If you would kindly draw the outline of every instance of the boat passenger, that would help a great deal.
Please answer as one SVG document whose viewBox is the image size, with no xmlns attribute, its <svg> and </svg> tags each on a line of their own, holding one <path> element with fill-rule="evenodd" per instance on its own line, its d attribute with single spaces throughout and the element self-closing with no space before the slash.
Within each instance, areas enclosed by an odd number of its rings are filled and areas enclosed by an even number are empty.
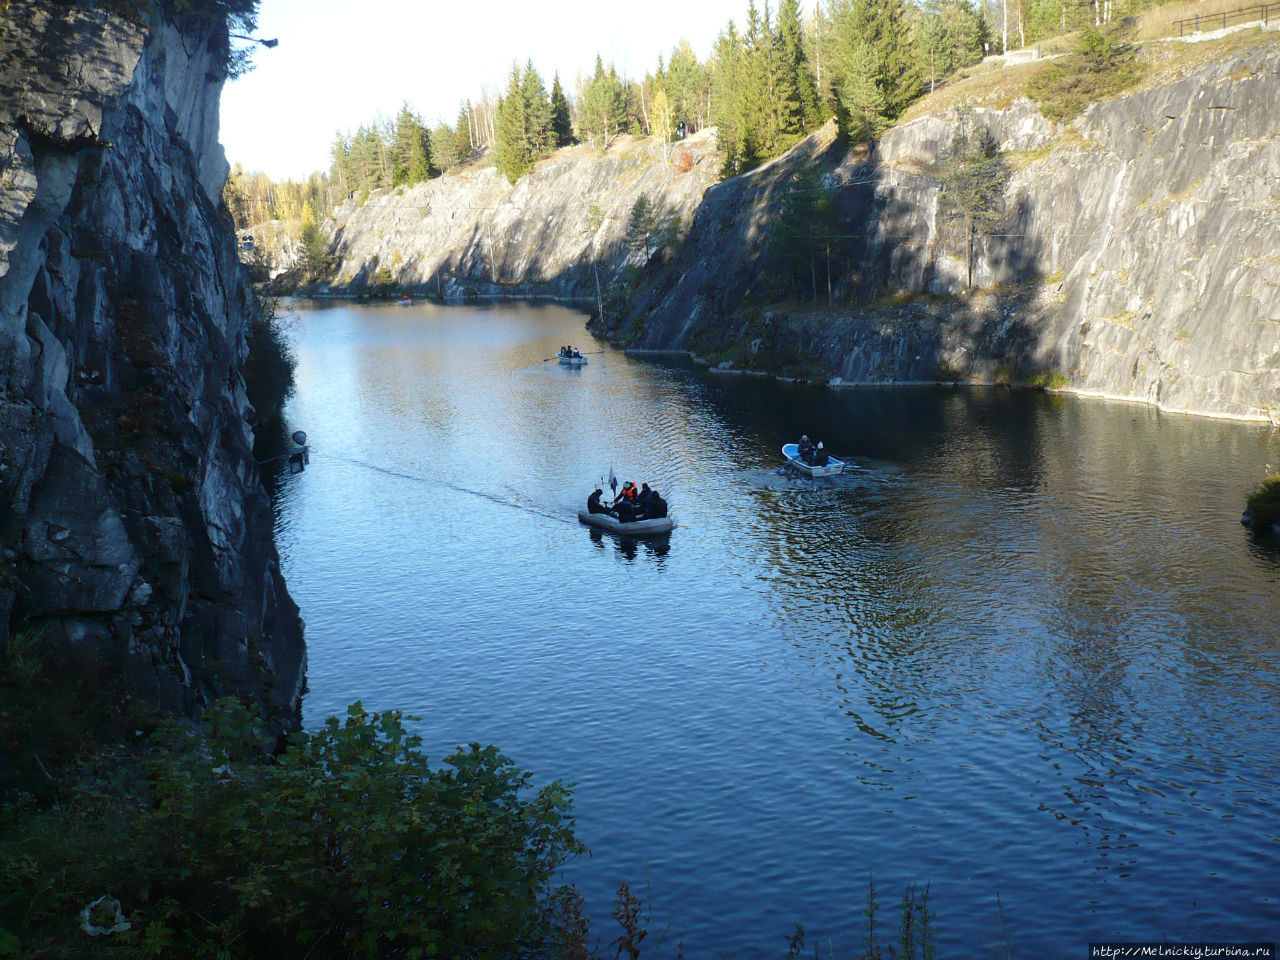
<svg viewBox="0 0 1280 960">
<path fill-rule="evenodd" d="M 827 466 L 829 462 L 829 456 L 827 452 L 824 448 L 824 444 L 820 441 L 817 445 L 812 458 L 812 464 L 816 466 Z"/>
<path fill-rule="evenodd" d="M 638 511 L 636 504 L 636 489 L 633 481 L 625 481 L 621 491 L 613 503 L 613 513 L 621 522 L 627 522 L 637 519 Z"/>
<path fill-rule="evenodd" d="M 608 513 L 607 508 L 601 503 L 602 489 L 596 488 L 588 498 L 587 505 L 589 513 L 594 514 Z"/>
<path fill-rule="evenodd" d="M 801 460 L 807 463 L 811 463 L 814 446 L 807 435 L 802 435 L 798 445 L 798 455 Z"/>
<path fill-rule="evenodd" d="M 654 494 L 647 483 L 643 483 L 636 500 L 637 506 L 643 511 Z"/>
<path fill-rule="evenodd" d="M 652 519 L 665 518 L 668 513 L 668 506 L 666 502 L 655 489 L 653 490 L 647 502 L 644 513 L 644 519 Z"/>
<path fill-rule="evenodd" d="M 578 348 L 571 348 L 571 354 L 573 358 L 581 358 L 582 354 Z"/>
</svg>

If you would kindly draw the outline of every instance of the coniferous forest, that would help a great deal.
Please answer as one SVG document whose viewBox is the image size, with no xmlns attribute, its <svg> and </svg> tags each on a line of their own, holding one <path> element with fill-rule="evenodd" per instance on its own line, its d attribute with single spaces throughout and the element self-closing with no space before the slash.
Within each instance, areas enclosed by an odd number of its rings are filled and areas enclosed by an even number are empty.
<svg viewBox="0 0 1280 960">
<path fill-rule="evenodd" d="M 845 143 L 871 142 L 900 117 L 911 103 L 984 55 L 1125 17 L 1138 0 L 821 0 L 803 12 L 800 0 L 780 0 L 776 7 L 749 0 L 742 22 L 728 22 L 704 62 L 684 38 L 642 78 L 627 77 L 597 55 L 593 71 L 573 79 L 543 76 L 531 59 L 514 63 L 499 90 L 484 89 L 460 104 L 455 117 L 428 121 L 405 102 L 394 117 L 375 117 L 355 130 L 335 134 L 328 170 L 303 184 L 277 183 L 235 169 L 228 185 L 228 203 L 242 228 L 282 219 L 298 224 L 322 220 L 337 202 L 362 198 L 373 190 L 411 185 L 442 175 L 465 161 L 484 155 L 513 183 L 552 150 L 579 142 L 605 152 L 619 135 L 656 136 L 669 143 L 714 125 L 726 177 L 740 174 L 774 158 L 833 116 Z"/>
</svg>

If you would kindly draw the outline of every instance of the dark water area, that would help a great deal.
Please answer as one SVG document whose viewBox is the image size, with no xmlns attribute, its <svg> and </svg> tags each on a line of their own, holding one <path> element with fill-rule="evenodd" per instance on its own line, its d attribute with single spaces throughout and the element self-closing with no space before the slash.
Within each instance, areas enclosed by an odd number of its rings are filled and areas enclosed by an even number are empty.
<svg viewBox="0 0 1280 960">
<path fill-rule="evenodd" d="M 652 909 L 645 957 L 778 957 L 796 923 L 839 956 L 859 953 L 868 876 L 882 895 L 881 934 L 891 942 L 904 886 L 929 883 L 941 957 L 1080 958 L 1095 940 L 1275 940 L 1280 930 L 1280 547 L 1240 526 L 1244 497 L 1280 459 L 1280 440 L 1270 427 L 1164 415 L 1142 406 L 979 389 L 820 390 L 705 372 L 681 361 L 633 358 L 589 342 L 580 314 L 560 306 L 298 305 L 290 334 L 300 365 L 287 420 L 312 438 L 311 466 L 278 482 L 278 534 L 290 587 L 306 619 L 310 669 L 303 719 L 312 726 L 358 699 L 371 709 L 405 709 L 434 761 L 466 742 L 494 743 L 540 781 L 574 782 L 579 833 L 594 853 L 567 868 L 585 896 L 602 946 L 617 936 L 608 914 L 615 888 L 625 879 Z M 579 525 L 575 512 L 608 469 L 661 489 L 679 526 L 666 539 L 627 542 Z M 805 431 L 857 466 L 845 476 L 814 481 L 781 473 L 780 446 Z M 545 361 L 566 343 L 599 352 L 580 370 Z"/>
</svg>

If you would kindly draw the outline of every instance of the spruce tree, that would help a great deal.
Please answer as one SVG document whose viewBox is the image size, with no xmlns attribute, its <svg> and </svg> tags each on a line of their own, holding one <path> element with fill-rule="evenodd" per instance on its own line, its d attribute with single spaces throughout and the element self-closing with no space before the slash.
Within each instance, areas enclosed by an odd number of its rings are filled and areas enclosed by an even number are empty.
<svg viewBox="0 0 1280 960">
<path fill-rule="evenodd" d="M 600 150 L 606 150 L 613 137 L 622 132 L 625 107 L 625 95 L 616 72 L 612 67 L 605 69 L 602 59 L 598 54 L 593 76 L 584 83 L 581 100 L 582 121 L 583 131 Z"/>
<path fill-rule="evenodd" d="M 525 161 L 530 165 L 554 148 L 555 144 L 552 129 L 552 108 L 543 82 L 530 59 L 520 79 L 520 91 L 524 116 L 523 152 Z"/>
<path fill-rule="evenodd" d="M 439 172 L 433 160 L 430 135 L 429 131 L 422 125 L 417 125 L 411 138 L 406 183 L 411 186 L 423 182 L 437 175 Z"/>
<path fill-rule="evenodd" d="M 712 103 L 711 121 L 717 127 L 717 142 L 723 158 L 722 174 L 726 177 L 734 176 L 754 166 L 756 153 L 746 109 L 746 57 L 742 39 L 731 21 L 717 40 L 713 53 L 714 66 L 711 79 Z"/>
<path fill-rule="evenodd" d="M 776 40 L 782 126 L 783 132 L 791 134 L 804 133 L 821 123 L 821 113 L 815 81 L 805 53 L 803 31 L 800 15 L 799 0 L 781 0 L 778 13 Z"/>
<path fill-rule="evenodd" d="M 922 91 L 922 70 L 902 0 L 832 0 L 831 9 L 833 23 L 832 66 L 832 89 L 837 101 L 838 114 L 863 115 L 872 129 L 869 136 L 878 136 L 884 126 L 898 118 Z M 874 82 L 879 93 L 878 98 L 870 97 L 863 87 L 868 77 Z"/>
<path fill-rule="evenodd" d="M 783 200 L 781 213 L 769 233 L 769 255 L 780 275 L 790 280 L 792 295 L 799 299 L 808 292 L 816 302 L 821 290 L 825 290 L 830 307 L 833 282 L 833 260 L 839 261 L 842 248 L 841 235 L 843 231 L 838 208 L 830 191 L 824 186 L 818 169 L 807 168 L 792 175 Z"/>
<path fill-rule="evenodd" d="M 958 224 L 962 229 L 965 243 L 968 287 L 972 287 L 975 242 L 1003 219 L 1005 190 L 1010 176 L 1010 171 L 992 134 L 976 120 L 971 109 L 963 108 L 958 115 L 957 127 L 946 162 L 946 170 L 939 199 L 939 213 L 944 219 Z"/>
<path fill-rule="evenodd" d="M 654 209 L 647 195 L 643 193 L 638 196 L 631 210 L 626 231 L 626 243 L 633 253 L 641 253 L 647 255 L 656 227 L 656 217 Z"/>
<path fill-rule="evenodd" d="M 499 171 L 505 175 L 513 185 L 531 165 L 525 153 L 526 131 L 523 98 L 521 88 L 521 77 L 519 67 L 513 64 L 506 93 L 498 103 L 496 129 L 495 163 Z"/>
<path fill-rule="evenodd" d="M 744 37 L 744 88 L 741 104 L 747 142 L 754 148 L 748 162 L 751 167 L 774 154 L 777 148 L 780 124 L 777 75 L 767 1 L 763 16 L 756 9 L 754 0 L 749 0 L 747 25 Z"/>
<path fill-rule="evenodd" d="M 687 133 L 695 132 L 707 123 L 706 106 L 710 80 L 707 68 L 699 62 L 688 41 L 683 41 L 673 50 L 666 73 L 666 89 L 671 104 L 673 125 L 677 128 L 683 125 Z"/>
<path fill-rule="evenodd" d="M 920 58 L 912 36 L 904 0 L 872 0 L 872 7 L 877 24 L 878 40 L 875 49 L 880 71 L 880 86 L 885 99 L 887 116 L 894 121 L 903 114 L 911 103 L 921 95 L 923 86 Z"/>
<path fill-rule="evenodd" d="M 434 163 L 440 172 L 445 173 L 462 162 L 458 149 L 458 142 L 454 130 L 447 123 L 441 122 L 430 131 L 431 156 Z"/>
<path fill-rule="evenodd" d="M 436 173 L 432 160 L 429 134 L 419 117 L 412 112 L 406 102 L 402 107 L 395 121 L 392 146 L 393 170 L 392 185 L 413 185 L 428 179 Z"/>
<path fill-rule="evenodd" d="M 835 89 L 837 104 L 837 123 L 840 137 L 847 142 L 864 140 L 870 149 L 871 142 L 889 125 L 885 97 L 877 80 L 878 63 L 870 43 L 859 40 L 846 53 L 841 62 Z"/>
<path fill-rule="evenodd" d="M 575 141 L 572 124 L 570 104 L 562 88 L 557 72 L 554 76 L 552 89 L 550 97 L 551 115 L 551 127 L 555 147 L 571 146 Z"/>
<path fill-rule="evenodd" d="M 458 156 L 460 161 L 465 161 L 469 158 L 475 146 L 472 139 L 470 112 L 470 103 L 469 101 L 460 108 L 454 131 Z"/>
</svg>

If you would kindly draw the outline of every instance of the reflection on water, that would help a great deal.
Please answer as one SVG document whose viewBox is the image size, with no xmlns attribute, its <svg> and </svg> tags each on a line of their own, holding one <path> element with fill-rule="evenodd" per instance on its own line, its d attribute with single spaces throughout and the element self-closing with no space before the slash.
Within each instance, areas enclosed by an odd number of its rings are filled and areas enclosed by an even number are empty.
<svg viewBox="0 0 1280 960">
<path fill-rule="evenodd" d="M 583 340 L 580 316 L 557 306 L 302 308 L 293 329 L 300 366 L 289 418 L 312 436 L 314 459 L 306 474 L 280 479 L 278 531 L 291 587 L 307 619 L 311 674 L 305 711 L 313 723 L 355 701 L 413 712 L 433 758 L 468 740 L 494 742 L 541 778 L 575 781 L 580 830 L 594 856 L 571 866 L 607 943 L 609 898 L 621 879 L 647 891 L 657 925 L 671 925 L 663 956 L 762 955 L 797 923 L 852 952 L 861 941 L 861 902 L 869 872 L 889 903 L 905 883 L 931 881 L 945 956 L 985 956 L 1007 940 L 1019 957 L 1081 956 L 1090 940 L 1271 940 L 1280 923 L 1273 878 L 1280 865 L 1277 546 L 1237 523 L 1245 495 L 1280 451 L 1269 428 L 1163 416 L 1147 408 L 973 389 L 818 391 L 633 359 L 608 349 L 581 369 L 544 362 L 560 343 Z M 679 526 L 664 538 L 619 538 L 576 521 L 588 491 L 609 472 L 663 489 Z M 780 446 L 804 431 L 856 466 L 844 476 L 814 480 L 781 472 Z"/>
<path fill-rule="evenodd" d="M 595 527 L 587 527 L 589 537 L 595 546 L 603 551 L 611 548 L 619 556 L 628 561 L 633 561 L 640 555 L 653 558 L 659 563 L 671 550 L 671 534 L 637 537 L 607 534 Z"/>
</svg>

